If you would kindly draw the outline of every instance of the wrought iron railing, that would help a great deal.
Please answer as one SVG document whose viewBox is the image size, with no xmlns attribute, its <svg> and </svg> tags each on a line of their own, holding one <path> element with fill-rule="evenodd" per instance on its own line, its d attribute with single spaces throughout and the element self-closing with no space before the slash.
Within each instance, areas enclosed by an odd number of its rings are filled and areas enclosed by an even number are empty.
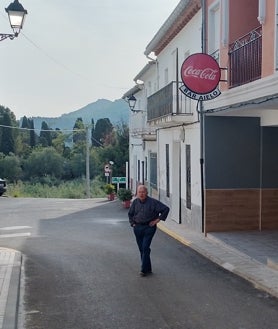
<svg viewBox="0 0 278 329">
<path fill-rule="evenodd" d="M 245 35 L 239 39 L 229 46 L 229 84 L 230 88 L 242 85 L 247 83 L 261 78 L 262 54 L 262 31 L 261 26 L 256 29 Z"/>
<path fill-rule="evenodd" d="M 192 114 L 191 99 L 187 98 L 179 89 L 182 84 L 181 82 L 175 83 L 177 82 L 172 82 L 166 86 L 158 91 L 154 94 L 148 97 L 147 102 L 147 119 L 148 121 L 152 120 L 171 115 L 185 115 Z"/>
</svg>

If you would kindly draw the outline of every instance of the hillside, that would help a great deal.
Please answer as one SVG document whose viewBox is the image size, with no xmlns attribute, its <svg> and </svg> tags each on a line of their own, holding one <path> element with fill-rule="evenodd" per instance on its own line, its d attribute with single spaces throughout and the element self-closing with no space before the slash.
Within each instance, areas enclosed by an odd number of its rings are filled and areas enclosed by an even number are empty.
<svg viewBox="0 0 278 329">
<path fill-rule="evenodd" d="M 64 114 L 59 117 L 32 117 L 34 124 L 35 129 L 37 133 L 40 131 L 42 122 L 45 121 L 51 129 L 55 129 L 57 128 L 61 130 L 70 130 L 72 129 L 77 118 L 81 117 L 85 124 L 90 124 L 92 119 L 94 119 L 95 124 L 98 119 L 105 118 L 109 118 L 112 124 L 115 125 L 119 124 L 122 122 L 128 123 L 129 113 L 129 107 L 127 103 L 122 99 L 111 101 L 105 99 L 101 99 L 89 104 L 84 107 L 74 111 L 67 114 Z"/>
</svg>

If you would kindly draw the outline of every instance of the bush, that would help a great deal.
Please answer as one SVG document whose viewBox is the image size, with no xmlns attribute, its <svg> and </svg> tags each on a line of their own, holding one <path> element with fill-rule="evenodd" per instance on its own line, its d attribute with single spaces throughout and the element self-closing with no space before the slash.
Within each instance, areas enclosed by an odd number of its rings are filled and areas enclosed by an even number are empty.
<svg viewBox="0 0 278 329">
<path fill-rule="evenodd" d="M 104 188 L 105 193 L 109 195 L 110 194 L 114 193 L 115 189 L 115 186 L 112 184 L 106 184 Z"/>
<path fill-rule="evenodd" d="M 132 191 L 130 189 L 120 188 L 118 191 L 117 195 L 119 200 L 124 201 L 128 201 L 132 199 L 133 195 L 132 196 Z"/>
<path fill-rule="evenodd" d="M 27 197 L 54 198 L 62 198 L 79 199 L 83 199 L 87 198 L 86 191 L 86 181 L 81 179 L 67 181 L 66 182 L 60 181 L 60 184 L 56 183 L 55 185 L 43 184 L 39 182 L 28 183 L 20 181 L 16 184 L 8 184 L 7 195 L 11 197 Z M 101 198 L 106 196 L 103 190 L 103 183 L 96 179 L 96 180 L 91 181 L 90 188 L 92 198 Z"/>
</svg>

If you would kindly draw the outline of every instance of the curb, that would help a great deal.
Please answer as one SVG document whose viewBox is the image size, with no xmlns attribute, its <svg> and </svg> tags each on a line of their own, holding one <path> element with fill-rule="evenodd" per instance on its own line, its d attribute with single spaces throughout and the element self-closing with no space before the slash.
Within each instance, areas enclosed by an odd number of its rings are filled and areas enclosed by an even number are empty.
<svg viewBox="0 0 278 329">
<path fill-rule="evenodd" d="M 11 276 L 10 283 L 7 300 L 5 312 L 4 316 L 2 329 L 16 329 L 18 324 L 19 299 L 20 291 L 20 280 L 21 274 L 22 256 L 20 252 L 16 252 L 12 271 Z"/>
</svg>

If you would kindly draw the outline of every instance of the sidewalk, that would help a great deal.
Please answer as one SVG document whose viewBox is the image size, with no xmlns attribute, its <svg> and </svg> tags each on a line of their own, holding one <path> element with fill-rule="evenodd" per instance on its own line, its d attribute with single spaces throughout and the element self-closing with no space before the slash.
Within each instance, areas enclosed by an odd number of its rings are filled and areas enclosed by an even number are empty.
<svg viewBox="0 0 278 329">
<path fill-rule="evenodd" d="M 253 283 L 256 288 L 263 290 L 272 295 L 278 298 L 278 268 L 276 268 L 276 259 L 274 259 L 274 264 L 273 268 L 267 265 L 267 262 L 263 262 L 261 255 L 263 251 L 272 255 L 277 255 L 277 249 L 275 245 L 270 248 L 271 241 L 267 242 L 270 238 L 273 239 L 273 233 L 270 231 L 262 234 L 268 249 L 262 250 L 262 245 L 256 244 L 256 236 L 252 239 L 253 233 L 247 233 L 243 238 L 243 232 L 226 233 L 226 235 L 216 234 L 208 234 L 207 237 L 198 233 L 188 231 L 184 225 L 175 222 L 170 219 L 165 222 L 159 222 L 158 227 L 163 231 L 182 243 L 188 246 L 217 264 L 231 272 Z M 245 242 L 250 244 L 250 240 L 253 242 L 252 249 L 253 256 L 250 256 L 250 249 L 245 248 L 241 248 Z M 276 244 L 278 242 L 278 231 L 275 231 Z M 230 239 L 224 239 L 228 236 Z M 245 252 L 240 251 L 245 249 Z"/>
<path fill-rule="evenodd" d="M 21 253 L 12 249 L 0 248 L 0 329 L 5 329 L 16 328 L 17 324 L 19 292 L 20 277 L 21 265 Z"/>
</svg>

